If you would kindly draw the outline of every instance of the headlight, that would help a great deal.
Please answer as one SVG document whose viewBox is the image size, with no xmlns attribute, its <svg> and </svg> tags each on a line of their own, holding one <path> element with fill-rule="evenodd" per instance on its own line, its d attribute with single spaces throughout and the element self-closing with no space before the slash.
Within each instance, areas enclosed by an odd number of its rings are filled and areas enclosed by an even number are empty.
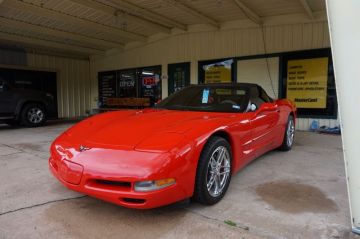
<svg viewBox="0 0 360 239">
<path fill-rule="evenodd" d="M 135 191 L 142 192 L 147 192 L 156 190 L 167 187 L 172 185 L 176 183 L 175 179 L 171 178 L 167 178 L 169 179 L 165 179 L 150 181 L 146 181 L 136 182 L 134 187 Z"/>
</svg>

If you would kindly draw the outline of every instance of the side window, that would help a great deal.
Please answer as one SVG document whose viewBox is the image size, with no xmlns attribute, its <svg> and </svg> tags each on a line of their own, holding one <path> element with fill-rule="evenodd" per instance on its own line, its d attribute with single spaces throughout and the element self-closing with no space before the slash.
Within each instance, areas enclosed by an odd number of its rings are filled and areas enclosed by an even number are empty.
<svg viewBox="0 0 360 239">
<path fill-rule="evenodd" d="M 5 83 L 2 81 L 0 81 L 0 92 L 6 91 L 5 90 Z"/>
<path fill-rule="evenodd" d="M 259 87 L 260 93 L 260 98 L 266 102 L 268 103 L 272 102 L 272 100 L 267 94 L 261 87 Z"/>
<path fill-rule="evenodd" d="M 257 109 L 264 103 L 268 101 L 266 101 L 261 97 L 260 92 L 258 88 L 259 87 L 251 87 L 250 90 L 249 94 L 250 96 L 250 101 L 251 103 L 256 105 L 256 109 Z"/>
</svg>

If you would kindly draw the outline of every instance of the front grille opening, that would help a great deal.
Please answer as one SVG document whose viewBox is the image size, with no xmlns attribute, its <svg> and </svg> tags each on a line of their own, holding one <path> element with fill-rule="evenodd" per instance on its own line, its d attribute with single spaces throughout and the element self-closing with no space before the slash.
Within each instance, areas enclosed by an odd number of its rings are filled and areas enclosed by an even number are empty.
<svg viewBox="0 0 360 239">
<path fill-rule="evenodd" d="M 125 187 L 129 188 L 131 187 L 131 183 L 129 182 L 117 181 L 101 180 L 97 179 L 96 181 L 95 179 L 96 183 L 105 185 L 114 186 Z"/>
<path fill-rule="evenodd" d="M 144 199 L 128 198 L 122 198 L 123 201 L 128 203 L 141 204 L 145 203 L 146 200 Z"/>
</svg>

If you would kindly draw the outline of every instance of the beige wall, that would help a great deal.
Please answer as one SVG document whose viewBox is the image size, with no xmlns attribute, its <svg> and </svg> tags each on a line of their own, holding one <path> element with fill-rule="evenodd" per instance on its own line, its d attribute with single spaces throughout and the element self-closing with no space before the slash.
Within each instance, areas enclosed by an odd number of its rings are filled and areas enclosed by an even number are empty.
<svg viewBox="0 0 360 239">
<path fill-rule="evenodd" d="M 167 64 L 181 62 L 191 62 L 191 83 L 197 83 L 198 77 L 198 61 L 210 59 L 256 55 L 267 53 L 274 53 L 310 49 L 314 49 L 330 47 L 328 28 L 327 22 L 324 20 L 316 22 L 301 22 L 288 24 L 274 25 L 268 25 L 263 28 L 249 26 L 243 27 L 239 23 L 239 27 L 233 26 L 228 29 L 218 30 L 212 30 L 199 28 L 187 33 L 174 33 L 170 36 L 165 36 L 144 45 L 137 45 L 129 47 L 122 52 L 108 52 L 107 56 L 93 57 L 91 61 L 92 104 L 95 108 L 97 97 L 97 72 L 102 71 L 156 65 L 162 65 L 162 72 L 163 76 L 167 76 Z M 272 90 L 266 68 L 266 61 L 263 59 L 254 60 L 238 61 L 238 75 L 239 79 L 246 79 L 250 81 L 260 83 L 268 92 L 272 94 Z M 276 94 L 278 90 L 278 79 L 279 75 L 278 68 L 279 63 L 278 58 L 273 58 L 269 60 L 270 71 Z M 301 119 L 298 123 L 298 129 L 304 130 L 308 129 L 312 119 Z M 333 126 L 338 124 L 337 120 L 321 120 L 319 125 L 324 125 Z M 162 83 L 163 97 L 167 97 L 167 77 L 165 77 Z M 264 79 L 259 82 L 255 78 Z M 264 49 L 264 37 L 265 41 L 266 51 Z M 254 68 L 261 67 L 257 70 Z"/>
<path fill-rule="evenodd" d="M 263 89 L 267 92 L 270 97 L 274 98 L 278 98 L 279 88 L 279 57 L 274 57 L 270 58 L 265 58 L 246 60 L 242 60 L 237 62 L 237 82 L 242 82 L 255 83 L 261 85 Z"/>
<path fill-rule="evenodd" d="M 58 109 L 59 117 L 64 118 L 70 118 L 84 116 L 87 110 L 91 110 L 91 84 L 89 84 L 90 73 L 89 70 L 89 60 L 84 60 L 36 54 L 28 54 L 27 58 L 29 67 L 34 67 L 53 70 L 57 72 L 58 103 Z"/>
<path fill-rule="evenodd" d="M 89 80 L 90 76 L 89 71 L 89 60 L 85 60 L 47 55 L 43 54 L 27 53 L 27 61 L 26 65 L 1 65 L 1 67 L 5 67 L 19 69 L 39 70 L 48 71 L 53 71 L 57 72 L 57 84 L 58 114 L 60 118 L 72 118 L 86 115 L 86 111 L 91 109 L 91 85 Z"/>
<path fill-rule="evenodd" d="M 212 59 L 236 56 L 245 56 L 261 54 L 265 53 L 261 28 L 257 27 L 243 28 L 212 31 L 208 30 L 186 33 L 174 33 L 173 35 L 142 45 L 132 47 L 122 52 L 109 52 L 107 56 L 94 57 L 92 61 L 94 73 L 98 71 L 120 69 L 144 66 L 159 65 L 163 65 L 164 72 L 168 63 L 184 62 L 189 61 L 193 64 L 191 75 L 194 82 L 197 81 L 197 62 L 200 60 Z M 322 21 L 313 23 L 302 23 L 287 25 L 279 25 L 265 26 L 264 28 L 266 47 L 266 52 L 271 53 L 309 49 L 323 48 L 330 46 L 327 22 Z"/>
</svg>

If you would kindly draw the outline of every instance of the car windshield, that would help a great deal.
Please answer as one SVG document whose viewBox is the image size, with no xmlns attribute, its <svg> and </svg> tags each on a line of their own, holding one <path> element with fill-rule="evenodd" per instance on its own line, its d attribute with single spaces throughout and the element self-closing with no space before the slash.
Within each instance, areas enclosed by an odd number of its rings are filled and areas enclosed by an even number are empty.
<svg viewBox="0 0 360 239">
<path fill-rule="evenodd" d="M 248 100 L 248 88 L 235 85 L 224 86 L 212 85 L 200 85 L 198 86 L 191 86 L 186 88 L 171 95 L 156 105 L 155 108 L 163 109 L 176 110 L 198 111 L 219 112 L 244 112 L 247 106 Z"/>
</svg>

